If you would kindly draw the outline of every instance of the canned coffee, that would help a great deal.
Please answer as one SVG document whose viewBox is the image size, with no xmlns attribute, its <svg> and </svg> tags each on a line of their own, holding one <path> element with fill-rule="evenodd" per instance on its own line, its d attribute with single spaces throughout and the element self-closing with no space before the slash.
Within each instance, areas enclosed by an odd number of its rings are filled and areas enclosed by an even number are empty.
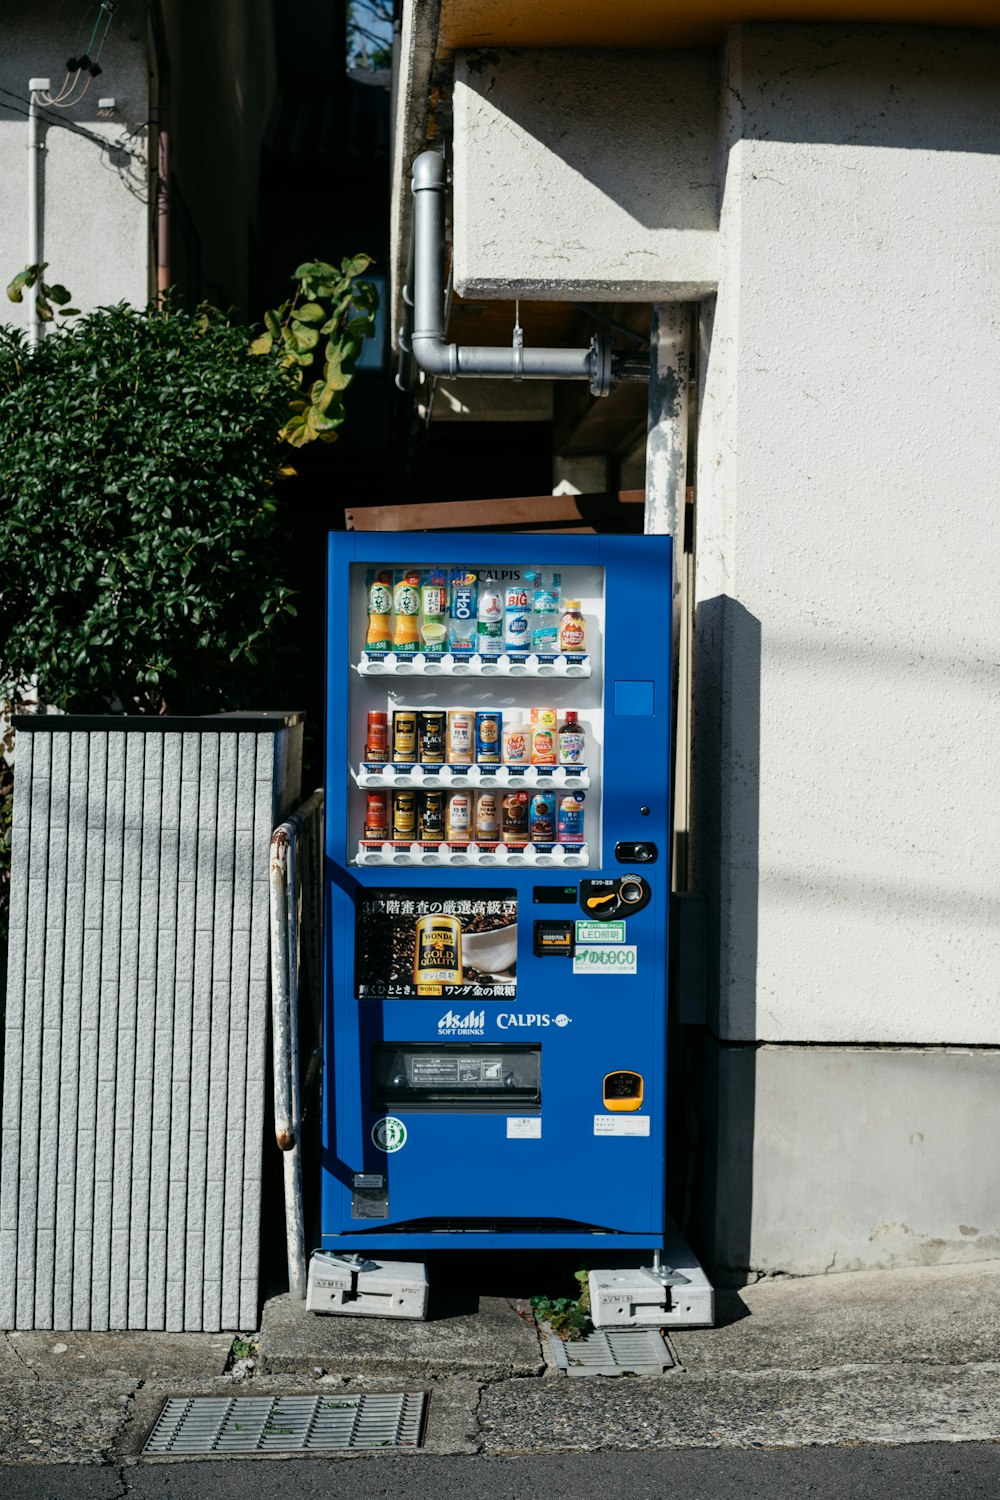
<svg viewBox="0 0 1000 1500">
<path fill-rule="evenodd" d="M 424 765 L 439 765 L 445 762 L 445 715 L 443 711 L 425 711 L 419 714 L 418 760 Z"/>
<path fill-rule="evenodd" d="M 457 918 L 443 915 L 425 915 L 416 922 L 413 978 L 416 984 L 461 984 L 463 979 L 461 944 L 461 924 Z"/>
<path fill-rule="evenodd" d="M 555 793 L 540 790 L 532 795 L 530 803 L 529 820 L 530 838 L 533 843 L 551 843 L 555 841 L 556 825 L 556 808 Z"/>
<path fill-rule="evenodd" d="M 475 816 L 475 841 L 488 843 L 498 841 L 500 836 L 500 808 L 497 793 L 490 791 L 485 791 L 480 793 L 476 801 Z"/>
<path fill-rule="evenodd" d="M 511 792 L 504 795 L 501 810 L 501 836 L 504 844 L 523 844 L 527 842 L 528 828 L 528 794 L 524 792 Z"/>
<path fill-rule="evenodd" d="M 474 715 L 466 710 L 450 710 L 447 717 L 447 762 L 452 765 L 469 765 L 473 763 L 474 747 Z"/>
<path fill-rule="evenodd" d="M 475 716 L 475 755 L 476 763 L 483 766 L 496 766 L 501 764 L 501 752 L 502 714 L 497 711 L 478 711 Z"/>
<path fill-rule="evenodd" d="M 422 798 L 419 810 L 419 838 L 424 841 L 431 842 L 441 841 L 444 829 L 444 810 L 443 793 L 439 791 L 427 791 Z"/>
<path fill-rule="evenodd" d="M 395 763 L 414 763 L 416 758 L 417 738 L 417 713 L 411 710 L 394 710 L 392 719 L 393 739 L 393 751 L 392 758 Z"/>
<path fill-rule="evenodd" d="M 367 791 L 364 829 L 364 837 L 368 840 L 386 840 L 389 836 L 388 809 L 388 794 L 384 791 Z"/>
<path fill-rule="evenodd" d="M 365 753 L 365 761 L 374 765 L 384 765 L 388 759 L 388 713 L 370 711 L 367 716 L 367 733 Z"/>
<path fill-rule="evenodd" d="M 463 843 L 468 842 L 470 830 L 470 795 L 462 790 L 448 793 L 445 814 L 445 839 L 450 842 Z"/>
<path fill-rule="evenodd" d="M 392 792 L 392 834 L 393 840 L 412 841 L 416 832 L 416 799 L 414 791 L 403 790 Z"/>
</svg>

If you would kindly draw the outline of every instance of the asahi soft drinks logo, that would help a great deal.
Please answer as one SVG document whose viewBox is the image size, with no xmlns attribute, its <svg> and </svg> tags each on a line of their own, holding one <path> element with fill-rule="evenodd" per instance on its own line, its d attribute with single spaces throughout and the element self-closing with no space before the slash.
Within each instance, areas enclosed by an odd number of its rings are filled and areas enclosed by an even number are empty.
<svg viewBox="0 0 1000 1500">
<path fill-rule="evenodd" d="M 454 1010 L 449 1010 L 438 1021 L 438 1034 L 442 1036 L 446 1035 L 481 1036 L 485 1034 L 485 1011 L 470 1010 L 465 1016 L 459 1016 Z"/>
</svg>

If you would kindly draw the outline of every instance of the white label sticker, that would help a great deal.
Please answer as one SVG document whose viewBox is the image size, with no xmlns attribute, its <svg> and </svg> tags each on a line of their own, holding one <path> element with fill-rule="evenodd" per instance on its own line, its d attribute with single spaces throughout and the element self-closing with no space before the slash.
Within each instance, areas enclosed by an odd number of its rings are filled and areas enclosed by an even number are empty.
<svg viewBox="0 0 1000 1500">
<path fill-rule="evenodd" d="M 635 975 L 637 971 L 637 946 L 633 943 L 619 945 L 589 946 L 577 946 L 573 960 L 573 975 Z"/>
<path fill-rule="evenodd" d="M 535 1117 L 508 1117 L 506 1123 L 507 1128 L 506 1133 L 508 1139 L 541 1139 L 541 1117 Z"/>
<path fill-rule="evenodd" d="M 650 1117 L 645 1115 L 622 1113 L 600 1114 L 594 1116 L 594 1136 L 615 1136 L 646 1137 L 650 1136 Z"/>
<path fill-rule="evenodd" d="M 576 944 L 610 943 L 619 944 L 625 943 L 625 921 L 612 920 L 603 922 L 582 920 L 576 920 Z"/>
</svg>

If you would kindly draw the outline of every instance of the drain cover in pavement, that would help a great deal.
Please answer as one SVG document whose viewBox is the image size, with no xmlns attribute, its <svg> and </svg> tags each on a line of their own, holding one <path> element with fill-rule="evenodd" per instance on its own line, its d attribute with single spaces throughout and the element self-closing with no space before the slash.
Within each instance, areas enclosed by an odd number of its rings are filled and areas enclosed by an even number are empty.
<svg viewBox="0 0 1000 1500">
<path fill-rule="evenodd" d="M 251 1454 L 340 1449 L 401 1448 L 420 1446 L 426 1396 L 423 1392 L 400 1394 L 371 1393 L 348 1395 L 168 1399 L 144 1446 L 144 1455 Z"/>
<path fill-rule="evenodd" d="M 556 1365 L 572 1377 L 603 1375 L 610 1376 L 625 1374 L 656 1375 L 673 1366 L 674 1361 L 661 1335 L 653 1329 L 624 1329 L 606 1330 L 595 1329 L 581 1339 L 567 1342 L 548 1334 Z"/>
</svg>

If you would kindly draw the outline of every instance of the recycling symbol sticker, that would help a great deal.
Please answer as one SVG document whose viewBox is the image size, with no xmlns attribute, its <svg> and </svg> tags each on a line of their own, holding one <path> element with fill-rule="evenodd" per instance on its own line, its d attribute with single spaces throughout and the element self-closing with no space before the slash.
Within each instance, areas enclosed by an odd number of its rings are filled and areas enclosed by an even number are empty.
<svg viewBox="0 0 1000 1500">
<path fill-rule="evenodd" d="M 407 1138 L 407 1129 L 404 1123 L 397 1117 L 387 1116 L 376 1121 L 372 1128 L 371 1137 L 373 1143 L 377 1149 L 387 1154 L 391 1154 L 401 1149 L 405 1145 Z"/>
</svg>

